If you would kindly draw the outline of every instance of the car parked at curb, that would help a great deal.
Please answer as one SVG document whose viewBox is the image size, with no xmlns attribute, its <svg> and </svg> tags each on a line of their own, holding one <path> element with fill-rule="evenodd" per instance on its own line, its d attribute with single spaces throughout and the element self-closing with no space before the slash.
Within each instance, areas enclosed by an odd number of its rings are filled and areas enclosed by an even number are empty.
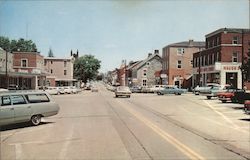
<svg viewBox="0 0 250 160">
<path fill-rule="evenodd" d="M 246 114 L 250 114 L 250 100 L 246 100 L 244 103 L 244 111 Z"/>
<path fill-rule="evenodd" d="M 162 89 L 158 91 L 157 90 L 157 95 L 171 94 L 180 95 L 187 92 L 187 89 L 183 89 L 179 88 L 176 86 L 167 86 Z"/>
<path fill-rule="evenodd" d="M 213 97 L 217 97 L 219 93 L 225 92 L 227 90 L 231 88 L 231 86 L 229 85 L 221 85 L 217 86 L 213 86 L 209 89 L 201 91 L 200 90 L 200 94 L 205 96 L 208 98 L 206 99 L 211 99 Z"/>
<path fill-rule="evenodd" d="M 45 87 L 44 91 L 45 91 L 51 95 L 56 95 L 60 94 L 59 90 L 55 87 Z"/>
<path fill-rule="evenodd" d="M 230 88 L 228 89 L 224 92 L 218 93 L 218 95 L 217 95 L 219 100 L 223 103 L 228 102 L 228 101 L 231 102 L 236 103 L 237 101 L 236 102 L 235 94 L 239 93 L 239 92 L 243 93 L 246 91 L 242 89 L 232 89 Z"/>
<path fill-rule="evenodd" d="M 201 93 L 199 92 L 203 92 L 208 90 L 212 88 L 213 87 L 219 86 L 219 84 L 215 83 L 208 83 L 204 86 L 200 87 L 201 86 L 197 86 L 193 89 L 193 93 L 196 95 L 199 95 Z"/>
<path fill-rule="evenodd" d="M 59 105 L 53 101 L 53 100 L 49 94 L 43 91 L 18 91 L 20 92 L 15 91 L 17 92 L 9 92 L 1 93 L 0 96 L 0 126 L 16 123 L 29 122 L 33 125 L 39 125 L 41 122 L 41 118 L 43 117 L 47 117 L 55 115 L 59 112 Z"/>
<path fill-rule="evenodd" d="M 115 93 L 115 97 L 125 96 L 126 97 L 130 98 L 131 94 L 131 92 L 129 88 L 130 87 L 124 86 L 118 86 L 116 89 Z"/>
</svg>

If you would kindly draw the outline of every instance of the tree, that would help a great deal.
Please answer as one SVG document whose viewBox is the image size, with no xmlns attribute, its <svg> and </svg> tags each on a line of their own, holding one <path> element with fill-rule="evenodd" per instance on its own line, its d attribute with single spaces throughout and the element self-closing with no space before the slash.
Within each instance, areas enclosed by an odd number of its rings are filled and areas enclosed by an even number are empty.
<svg viewBox="0 0 250 160">
<path fill-rule="evenodd" d="M 49 48 L 48 57 L 54 57 L 54 56 L 53 52 L 51 48 Z"/>
<path fill-rule="evenodd" d="M 79 80 L 81 80 L 86 83 L 88 80 L 92 80 L 96 78 L 98 74 L 98 70 L 100 69 L 100 63 L 102 62 L 97 59 L 92 55 L 84 55 L 75 60 L 74 67 L 74 76 Z"/>
<path fill-rule="evenodd" d="M 21 38 L 18 40 L 11 40 L 7 37 L 0 36 L 0 47 L 7 51 L 14 51 L 31 52 L 35 52 L 37 51 L 36 44 L 31 40 L 26 40 L 22 38 Z"/>
</svg>

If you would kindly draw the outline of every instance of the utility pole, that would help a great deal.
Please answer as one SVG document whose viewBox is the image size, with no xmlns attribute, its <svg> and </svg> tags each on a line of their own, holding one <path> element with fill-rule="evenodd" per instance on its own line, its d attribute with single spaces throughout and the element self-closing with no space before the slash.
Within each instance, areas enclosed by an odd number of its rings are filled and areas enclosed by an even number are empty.
<svg viewBox="0 0 250 160">
<path fill-rule="evenodd" d="M 5 66 L 6 70 L 5 71 L 5 83 L 6 85 L 5 86 L 7 90 L 9 85 L 8 70 L 8 52 L 9 51 L 5 50 L 5 57 L 6 55 L 5 59 L 5 63 L 6 61 Z"/>
</svg>

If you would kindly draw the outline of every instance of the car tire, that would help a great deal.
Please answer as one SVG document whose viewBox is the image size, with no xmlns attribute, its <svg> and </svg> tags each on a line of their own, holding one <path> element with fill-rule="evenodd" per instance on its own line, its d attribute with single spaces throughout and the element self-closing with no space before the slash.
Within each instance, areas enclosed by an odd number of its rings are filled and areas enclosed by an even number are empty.
<svg viewBox="0 0 250 160">
<path fill-rule="evenodd" d="M 207 99 L 211 99 L 211 96 L 207 96 Z"/>
<path fill-rule="evenodd" d="M 226 103 L 226 100 L 222 100 L 222 103 Z"/>
<path fill-rule="evenodd" d="M 32 116 L 30 121 L 32 125 L 36 126 L 40 124 L 41 122 L 41 117 L 43 116 L 39 115 L 36 115 Z"/>
</svg>

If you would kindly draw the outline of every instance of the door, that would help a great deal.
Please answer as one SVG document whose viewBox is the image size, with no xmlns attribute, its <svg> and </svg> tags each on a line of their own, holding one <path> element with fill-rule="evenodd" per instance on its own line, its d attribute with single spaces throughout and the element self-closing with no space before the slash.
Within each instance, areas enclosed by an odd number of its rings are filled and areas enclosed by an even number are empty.
<svg viewBox="0 0 250 160">
<path fill-rule="evenodd" d="M 0 108 L 0 125 L 5 125 L 9 124 L 14 123 L 14 109 L 12 105 L 11 104 L 10 97 L 8 96 L 4 96 L 0 97 L 0 105 L 1 103 Z"/>
<path fill-rule="evenodd" d="M 239 87 L 237 85 L 238 78 L 237 80 L 237 78 L 238 74 L 237 76 L 237 72 L 232 72 L 234 73 L 226 73 L 226 84 L 228 84 L 235 88 Z"/>
<path fill-rule="evenodd" d="M 23 95 L 12 95 L 10 96 L 11 98 L 12 104 L 14 108 L 14 114 L 15 118 L 14 119 L 16 123 L 29 121 L 30 120 L 32 111 L 31 104 L 27 103 L 27 102 Z"/>
</svg>

